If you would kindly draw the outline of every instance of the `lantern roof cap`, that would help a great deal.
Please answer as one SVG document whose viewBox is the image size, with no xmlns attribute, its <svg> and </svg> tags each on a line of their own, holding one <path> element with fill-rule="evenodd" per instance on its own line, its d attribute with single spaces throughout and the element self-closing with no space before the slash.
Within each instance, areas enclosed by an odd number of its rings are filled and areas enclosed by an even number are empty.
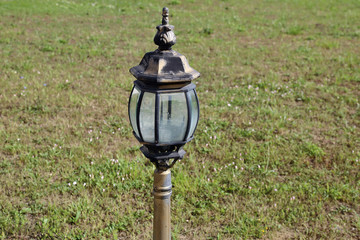
<svg viewBox="0 0 360 240">
<path fill-rule="evenodd" d="M 158 50 L 146 53 L 138 66 L 136 66 L 130 69 L 131 74 L 137 79 L 143 81 L 150 83 L 160 83 L 190 82 L 200 76 L 199 72 L 192 68 L 190 66 L 185 56 L 173 50 Z"/>
<path fill-rule="evenodd" d="M 136 66 L 130 69 L 130 73 L 137 79 L 152 84 L 159 84 L 182 83 L 190 82 L 200 76 L 200 73 L 191 67 L 190 66 L 185 56 L 171 49 L 171 48 L 176 42 L 176 37 L 173 31 L 174 27 L 175 26 L 169 25 L 169 9 L 164 6 L 162 13 L 162 24 L 156 27 L 157 32 L 154 38 L 154 43 L 159 46 L 157 50 L 145 54 L 139 65 Z"/>
</svg>

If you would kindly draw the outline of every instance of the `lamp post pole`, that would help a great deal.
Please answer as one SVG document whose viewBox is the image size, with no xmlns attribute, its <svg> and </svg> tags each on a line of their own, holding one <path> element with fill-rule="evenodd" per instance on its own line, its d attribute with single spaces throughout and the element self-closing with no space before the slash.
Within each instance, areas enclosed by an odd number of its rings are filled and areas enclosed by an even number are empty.
<svg viewBox="0 0 360 240">
<path fill-rule="evenodd" d="M 153 231 L 153 240 L 171 240 L 171 200 L 170 198 L 172 193 L 171 172 L 170 168 L 175 164 L 178 159 L 182 159 L 186 152 L 181 148 L 178 152 L 174 152 L 169 155 L 159 156 L 155 156 L 149 152 L 147 148 L 143 146 L 140 149 L 147 158 L 154 164 L 156 168 L 154 171 L 153 196 L 154 196 L 154 208 Z M 170 162 L 170 158 L 174 159 Z"/>
<path fill-rule="evenodd" d="M 199 104 L 194 84 L 190 82 L 201 74 L 191 67 L 183 55 L 171 49 L 177 40 L 173 30 L 175 26 L 169 25 L 169 8 L 163 8 L 162 15 L 162 24 L 156 27 L 157 32 L 154 38 L 155 44 L 159 46 L 155 51 L 146 53 L 140 63 L 129 71 L 136 79 L 129 101 L 129 117 L 134 136 L 143 145 L 140 149 L 145 156 L 155 165 L 153 191 L 154 201 L 153 240 L 171 240 L 170 199 L 172 193 L 171 176 L 170 168 L 174 166 L 177 160 L 182 159 L 186 152 L 183 150 L 183 146 L 192 139 L 199 119 Z"/>
<path fill-rule="evenodd" d="M 154 208 L 153 231 L 153 239 L 171 239 L 171 232 L 170 207 L 171 199 L 170 199 L 172 192 L 171 187 L 172 189 L 171 178 L 171 173 L 170 168 L 164 171 L 156 168 L 154 172 L 154 187 L 153 191 L 154 199 Z"/>
</svg>

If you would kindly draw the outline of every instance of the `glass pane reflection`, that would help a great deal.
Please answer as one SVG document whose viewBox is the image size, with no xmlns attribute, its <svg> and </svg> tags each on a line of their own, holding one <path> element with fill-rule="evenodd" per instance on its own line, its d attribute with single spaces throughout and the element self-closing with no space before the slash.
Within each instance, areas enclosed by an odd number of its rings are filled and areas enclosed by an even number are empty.
<svg viewBox="0 0 360 240">
<path fill-rule="evenodd" d="M 160 94 L 160 100 L 159 123 L 159 143 L 182 142 L 184 138 L 186 132 L 188 117 L 187 103 L 186 102 L 185 93 L 176 93 Z"/>
<path fill-rule="evenodd" d="M 190 129 L 187 138 L 191 137 L 193 135 L 196 128 L 199 117 L 199 108 L 197 99 L 195 90 L 189 92 L 190 96 L 191 106 L 191 118 Z"/>
<path fill-rule="evenodd" d="M 155 94 L 153 93 L 145 92 L 141 103 L 140 110 L 140 114 L 139 118 L 140 124 L 140 129 L 144 141 L 154 143 L 155 141 Z"/>
<path fill-rule="evenodd" d="M 134 86 L 131 97 L 130 98 L 129 110 L 130 122 L 133 129 L 137 136 L 139 136 L 139 132 L 137 127 L 136 116 L 136 110 L 140 94 L 140 91 L 135 87 Z"/>
</svg>

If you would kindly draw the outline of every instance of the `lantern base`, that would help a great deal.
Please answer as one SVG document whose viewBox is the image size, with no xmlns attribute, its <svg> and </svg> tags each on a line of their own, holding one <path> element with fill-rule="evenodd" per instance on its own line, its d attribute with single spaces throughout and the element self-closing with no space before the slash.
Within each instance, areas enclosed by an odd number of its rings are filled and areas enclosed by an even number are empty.
<svg viewBox="0 0 360 240">
<path fill-rule="evenodd" d="M 182 146 L 170 146 L 166 147 L 162 146 L 163 147 L 148 146 L 144 145 L 140 149 L 145 156 L 146 157 L 156 166 L 156 168 L 164 171 L 172 167 L 176 162 L 178 160 L 183 158 L 186 152 L 183 150 Z M 170 159 L 174 159 L 171 161 L 170 163 Z"/>
</svg>

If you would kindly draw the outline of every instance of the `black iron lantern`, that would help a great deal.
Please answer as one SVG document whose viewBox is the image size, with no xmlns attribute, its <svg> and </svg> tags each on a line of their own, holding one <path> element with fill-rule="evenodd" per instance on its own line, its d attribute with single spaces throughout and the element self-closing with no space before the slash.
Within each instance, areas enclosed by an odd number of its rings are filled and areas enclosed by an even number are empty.
<svg viewBox="0 0 360 240">
<path fill-rule="evenodd" d="M 171 174 L 170 168 L 175 164 L 177 160 L 183 158 L 185 152 L 182 147 L 192 139 L 199 119 L 199 104 L 195 88 L 195 84 L 191 83 L 192 80 L 199 77 L 200 73 L 190 67 L 185 57 L 170 48 L 176 43 L 176 38 L 173 32 L 174 27 L 170 25 L 168 20 L 169 12 L 167 8 L 163 8 L 162 17 L 163 15 L 162 24 L 157 27 L 157 32 L 154 38 L 155 44 L 159 46 L 157 50 L 145 54 L 139 65 L 130 69 L 131 74 L 137 79 L 134 84 L 129 101 L 128 109 L 130 122 L 135 136 L 143 145 L 140 149 L 143 153 L 156 167 L 154 174 L 154 186 L 153 190 L 154 202 L 154 217 L 153 222 L 154 226 L 153 235 L 153 240 L 171 240 L 170 204 L 170 198 L 172 193 Z"/>
<path fill-rule="evenodd" d="M 192 80 L 199 77 L 200 73 L 191 68 L 185 57 L 181 54 L 171 49 L 172 45 L 176 43 L 176 38 L 173 32 L 174 27 L 169 24 L 168 17 L 169 13 L 167 8 L 163 8 L 163 16 L 162 25 L 157 26 L 157 32 L 153 40 L 159 47 L 156 51 L 146 53 L 139 65 L 130 69 L 131 74 L 137 79 L 134 84 L 129 102 L 129 117 L 134 134 L 138 141 L 144 145 L 141 149 L 145 156 L 155 163 L 164 160 L 182 158 L 185 153 L 182 147 L 192 139 L 199 119 L 199 104 L 195 88 L 195 84 L 191 83 Z"/>
</svg>

